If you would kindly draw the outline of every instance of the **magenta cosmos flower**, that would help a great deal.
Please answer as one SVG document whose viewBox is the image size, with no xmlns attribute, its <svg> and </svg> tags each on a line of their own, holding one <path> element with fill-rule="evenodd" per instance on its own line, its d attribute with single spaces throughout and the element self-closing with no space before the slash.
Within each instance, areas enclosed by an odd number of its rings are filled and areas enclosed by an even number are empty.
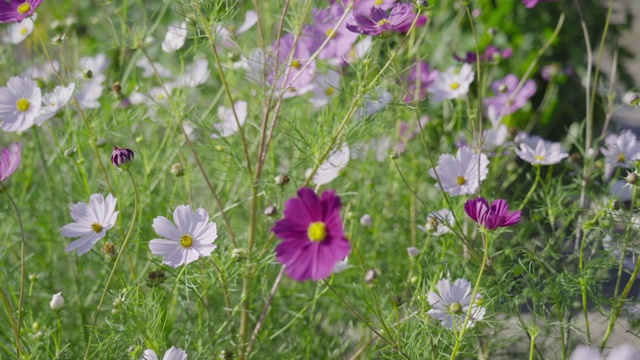
<svg viewBox="0 0 640 360">
<path fill-rule="evenodd" d="M 284 218 L 276 223 L 272 230 L 282 241 L 275 249 L 278 261 L 286 266 L 286 273 L 293 279 L 299 281 L 311 280 L 316 281 L 331 275 L 332 271 L 336 264 L 346 257 L 350 251 L 350 245 L 344 234 L 342 220 L 340 216 L 341 200 L 333 190 L 323 192 L 320 198 L 311 188 L 298 189 L 297 198 L 290 199 L 285 203 Z"/>
<path fill-rule="evenodd" d="M 26 18 L 32 15 L 37 7 L 41 4 L 42 0 L 0 0 L 0 23 L 15 22 L 20 22 Z"/>
<path fill-rule="evenodd" d="M 407 32 L 415 17 L 412 5 L 407 3 L 398 3 L 391 9 L 390 13 L 381 8 L 375 7 L 371 7 L 368 16 L 361 12 L 357 11 L 353 11 L 353 18 L 357 24 L 347 23 L 346 28 L 353 32 L 368 35 L 376 36 L 388 31 Z"/>
<path fill-rule="evenodd" d="M 493 230 L 499 227 L 505 227 L 517 224 L 521 219 L 521 211 L 519 210 L 513 212 L 509 212 L 509 207 L 507 201 L 502 199 L 495 200 L 491 205 L 482 197 L 468 200 L 464 206 L 465 212 L 476 222 L 487 230 Z"/>
<path fill-rule="evenodd" d="M 2 149 L 2 154 L 0 160 L 0 181 L 4 181 L 16 170 L 19 165 L 21 161 L 21 143 L 14 143 L 6 149 Z"/>
</svg>

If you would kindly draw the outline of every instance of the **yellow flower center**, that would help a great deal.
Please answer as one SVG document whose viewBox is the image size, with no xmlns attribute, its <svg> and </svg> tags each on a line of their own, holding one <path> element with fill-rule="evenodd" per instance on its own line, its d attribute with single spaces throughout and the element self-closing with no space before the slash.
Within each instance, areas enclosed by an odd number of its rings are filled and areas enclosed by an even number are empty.
<svg viewBox="0 0 640 360">
<path fill-rule="evenodd" d="M 237 28 L 236 26 L 231 24 L 232 25 L 230 25 L 226 28 L 232 33 L 236 33 L 234 32 L 238 29 Z"/>
<path fill-rule="evenodd" d="M 317 242 L 321 242 L 325 239 L 327 235 L 327 231 L 326 226 L 323 222 L 319 221 L 321 222 L 314 222 L 309 225 L 308 230 L 308 236 L 309 240 Z"/>
<path fill-rule="evenodd" d="M 620 153 L 617 158 L 617 161 L 620 162 L 624 162 L 626 161 L 626 157 L 625 157 L 624 153 Z"/>
<path fill-rule="evenodd" d="M 23 14 L 24 14 L 30 11 L 31 10 L 31 6 L 30 4 L 25 2 L 17 7 L 17 9 L 18 13 Z"/>
<path fill-rule="evenodd" d="M 460 86 L 458 82 L 455 82 L 450 85 L 450 86 L 452 90 L 457 90 Z"/>
<path fill-rule="evenodd" d="M 332 38 L 336 37 L 336 34 L 334 30 L 333 29 L 329 29 L 328 31 L 327 29 L 326 35 L 328 38 Z"/>
<path fill-rule="evenodd" d="M 330 87 L 325 90 L 326 95 L 332 95 L 334 92 L 336 90 L 332 87 Z"/>
<path fill-rule="evenodd" d="M 193 244 L 193 239 L 191 235 L 187 234 L 186 234 L 180 237 L 180 245 L 184 248 L 190 248 Z"/>
<path fill-rule="evenodd" d="M 302 65 L 301 66 L 301 62 L 297 59 L 294 59 L 292 62 L 292 66 L 296 69 L 300 69 Z"/>
<path fill-rule="evenodd" d="M 92 223 L 91 226 L 92 230 L 96 233 L 100 233 L 102 231 L 103 227 L 103 226 L 97 223 Z"/>
<path fill-rule="evenodd" d="M 158 94 L 156 97 L 157 100 L 160 101 L 165 99 L 165 95 L 163 94 Z"/>
<path fill-rule="evenodd" d="M 22 35 L 26 35 L 28 31 L 28 28 L 26 27 L 22 27 L 20 30 L 20 34 Z"/>
<path fill-rule="evenodd" d="M 456 302 L 455 302 L 449 305 L 449 312 L 454 313 L 452 314 L 457 314 L 462 312 L 462 307 L 460 303 Z"/>
<path fill-rule="evenodd" d="M 462 185 L 466 184 L 466 179 L 462 176 L 458 176 L 456 180 L 456 181 L 458 185 Z"/>
<path fill-rule="evenodd" d="M 22 112 L 24 112 L 28 110 L 30 106 L 30 104 L 28 100 L 24 98 L 20 98 L 17 102 L 16 105 L 18 110 Z"/>
<path fill-rule="evenodd" d="M 535 161 L 541 161 L 545 160 L 545 157 L 542 155 L 535 155 L 534 158 Z"/>
<path fill-rule="evenodd" d="M 382 4 L 384 0 L 376 0 L 374 1 L 375 5 L 379 6 L 382 5 Z"/>
<path fill-rule="evenodd" d="M 377 22 L 377 26 L 380 27 L 386 24 L 389 24 L 390 23 L 388 19 L 381 19 L 381 20 Z"/>
</svg>

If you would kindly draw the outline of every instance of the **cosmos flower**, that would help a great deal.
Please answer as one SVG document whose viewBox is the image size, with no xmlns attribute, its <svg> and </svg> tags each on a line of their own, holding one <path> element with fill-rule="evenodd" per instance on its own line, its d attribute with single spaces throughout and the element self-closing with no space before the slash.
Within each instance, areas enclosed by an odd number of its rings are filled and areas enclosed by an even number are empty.
<svg viewBox="0 0 640 360">
<path fill-rule="evenodd" d="M 431 70 L 426 62 L 420 61 L 410 69 L 409 74 L 407 77 L 406 81 L 408 93 L 403 101 L 407 102 L 423 100 L 426 96 L 427 88 L 435 81 L 439 74 L 437 70 Z"/>
<path fill-rule="evenodd" d="M 458 330 L 462 329 L 468 309 L 472 306 L 470 318 L 467 324 L 467 328 L 473 327 L 475 321 L 482 320 L 485 313 L 485 309 L 477 304 L 471 304 L 472 284 L 465 279 L 456 279 L 453 283 L 448 279 L 442 279 L 437 282 L 438 293 L 430 291 L 427 298 L 431 308 L 428 312 L 428 315 L 440 321 L 442 325 L 449 329 L 454 329 Z"/>
<path fill-rule="evenodd" d="M 627 344 L 622 344 L 611 350 L 606 360 L 640 360 L 640 351 L 639 351 L 631 345 Z M 580 345 L 574 349 L 569 359 L 572 360 L 604 360 L 605 358 L 600 354 L 599 350 L 585 345 Z"/>
<path fill-rule="evenodd" d="M 485 107 L 489 108 L 493 107 L 497 112 L 503 116 L 511 114 L 524 106 L 527 102 L 536 92 L 536 83 L 532 80 L 527 80 L 520 89 L 517 89 L 520 80 L 515 74 L 509 74 L 503 79 L 494 81 L 492 84 L 492 89 L 495 95 L 485 99 Z"/>
<path fill-rule="evenodd" d="M 515 150 L 516 154 L 522 159 L 534 165 L 552 165 L 560 162 L 570 154 L 564 151 L 561 144 L 542 140 L 539 140 L 534 148 L 525 143 L 521 143 L 519 148 Z"/>
<path fill-rule="evenodd" d="M 273 53 L 277 54 L 278 60 L 270 59 L 268 66 L 268 81 L 271 85 L 275 82 L 277 90 L 281 91 L 284 98 L 288 98 L 301 95 L 313 89 L 312 81 L 315 75 L 316 67 L 316 61 L 311 58 L 313 53 L 317 48 L 316 40 L 309 35 L 308 30 L 296 40 L 294 34 L 290 33 L 285 35 L 279 40 L 272 44 Z M 274 68 L 277 62 L 278 68 Z"/>
<path fill-rule="evenodd" d="M 186 22 L 182 22 L 181 24 L 177 25 L 170 25 L 168 30 L 162 43 L 162 50 L 167 53 L 172 53 L 183 47 L 185 43 L 187 32 L 187 26 Z"/>
<path fill-rule="evenodd" d="M 71 206 L 71 216 L 75 222 L 68 224 L 61 228 L 61 235 L 65 237 L 81 237 L 66 246 L 65 251 L 70 252 L 77 249 L 79 255 L 87 253 L 93 246 L 98 241 L 106 236 L 107 231 L 115 225 L 118 213 L 115 209 L 117 199 L 109 193 L 105 199 L 102 194 L 92 194 L 89 203 L 79 202 Z"/>
<path fill-rule="evenodd" d="M 72 83 L 67 86 L 56 86 L 53 91 L 53 92 L 45 94 L 42 100 L 42 105 L 39 116 L 34 121 L 35 125 L 40 125 L 54 116 L 66 105 L 71 98 L 76 84 Z"/>
<path fill-rule="evenodd" d="M 26 21 L 11 24 L 6 30 L 5 34 L 3 35 L 2 39 L 5 43 L 14 44 L 18 44 L 25 40 L 32 32 L 34 28 L 34 21 L 37 17 L 37 13 L 34 13 L 31 18 Z"/>
<path fill-rule="evenodd" d="M 312 183 L 319 186 L 327 184 L 337 178 L 342 170 L 348 165 L 350 157 L 350 149 L 347 144 L 343 144 L 340 148 L 336 148 L 330 155 L 318 168 L 312 179 Z M 307 177 L 311 174 L 311 169 L 307 169 L 306 175 Z"/>
<path fill-rule="evenodd" d="M 213 243 L 217 236 L 217 228 L 215 223 L 209 221 L 209 216 L 206 210 L 200 208 L 194 212 L 188 205 L 180 205 L 174 210 L 173 217 L 175 225 L 169 221 L 166 217 L 159 216 L 154 219 L 153 226 L 155 232 L 164 238 L 156 238 L 150 241 L 149 246 L 152 254 L 156 255 L 165 256 L 163 263 L 176 268 L 190 263 L 201 257 L 209 256 L 216 247 Z"/>
<path fill-rule="evenodd" d="M 454 214 L 448 209 L 443 209 L 436 211 L 432 212 L 427 215 L 426 220 L 427 221 L 425 226 L 416 226 L 421 230 L 425 232 L 434 236 L 438 236 L 443 235 L 449 233 L 455 222 Z"/>
<path fill-rule="evenodd" d="M 183 350 L 174 346 L 166 351 L 162 359 L 163 360 L 187 360 L 187 353 Z M 142 357 L 138 360 L 158 360 L 157 354 L 152 349 L 147 349 L 143 351 Z"/>
<path fill-rule="evenodd" d="M 341 75 L 336 71 L 330 70 L 325 74 L 320 74 L 315 78 L 313 82 L 315 85 L 312 91 L 313 95 L 309 100 L 316 108 L 324 107 L 329 103 L 331 99 L 337 95 L 337 91 L 340 87 Z"/>
<path fill-rule="evenodd" d="M 0 23 L 15 22 L 20 22 L 26 18 L 32 15 L 37 8 L 42 2 L 42 0 L 2 0 L 0 3 Z"/>
<path fill-rule="evenodd" d="M 34 120 L 38 117 L 42 103 L 41 89 L 37 86 L 36 82 L 30 79 L 22 77 L 11 77 L 7 83 L 7 87 L 0 88 L 0 116 L 1 126 L 3 130 L 8 132 L 23 131 L 28 129 L 34 124 Z"/>
<path fill-rule="evenodd" d="M 276 223 L 272 230 L 276 236 L 282 240 L 276 248 L 277 260 L 285 266 L 286 273 L 293 279 L 299 281 L 311 280 L 317 281 L 330 276 L 333 270 L 350 252 L 350 245 L 344 234 L 342 220 L 340 216 L 341 200 L 333 190 L 326 191 L 319 197 L 312 189 L 303 188 L 298 190 L 296 198 L 291 198 L 285 203 L 284 218 Z"/>
<path fill-rule="evenodd" d="M 519 210 L 513 212 L 509 212 L 509 206 L 506 200 L 502 199 L 495 200 L 491 205 L 482 197 L 468 200 L 464 206 L 465 211 L 470 218 L 487 230 L 493 230 L 499 227 L 505 227 L 514 225 L 520 222 L 521 218 L 521 211 Z"/>
<path fill-rule="evenodd" d="M 21 143 L 13 143 L 7 148 L 2 148 L 2 154 L 0 160 L 0 181 L 6 180 L 17 168 L 20 164 L 21 160 Z"/>
<path fill-rule="evenodd" d="M 493 45 L 489 45 L 485 50 L 480 56 L 480 62 L 493 61 L 499 59 L 507 59 L 511 57 L 513 53 L 512 48 L 506 48 L 501 50 L 497 47 Z M 470 64 L 476 64 L 478 59 L 478 54 L 474 51 L 470 51 L 466 53 L 465 57 L 461 57 L 456 54 L 452 55 L 457 61 L 464 62 Z"/>
<path fill-rule="evenodd" d="M 345 8 L 343 4 L 335 3 L 328 8 L 322 9 L 313 9 L 313 29 L 316 36 L 324 42 L 329 37 L 328 43 L 320 51 L 318 59 L 341 59 L 350 51 L 353 45 L 358 40 L 358 34 L 348 30 L 346 26 L 347 21 L 343 20 L 337 28 L 336 27 L 344 14 Z"/>
<path fill-rule="evenodd" d="M 415 17 L 415 13 L 413 13 L 413 5 L 406 3 L 396 3 L 389 13 L 384 9 L 373 6 L 369 9 L 369 14 L 366 16 L 364 12 L 356 11 L 353 12 L 353 20 L 355 20 L 355 24 L 347 23 L 346 28 L 354 33 L 376 36 L 389 31 L 405 32 L 410 27 Z"/>
<path fill-rule="evenodd" d="M 553 2 L 557 0 L 522 0 L 526 8 L 530 8 L 528 9 L 535 7 L 538 3 L 543 2 Z"/>
<path fill-rule="evenodd" d="M 246 32 L 254 26 L 258 21 L 258 15 L 254 10 L 250 10 L 245 13 L 244 23 L 238 27 L 232 24 L 231 24 L 226 27 L 221 24 L 216 24 L 215 26 L 216 40 L 220 39 L 222 44 L 225 48 L 232 49 L 234 48 L 239 49 L 239 48 L 233 38 Z"/>
<path fill-rule="evenodd" d="M 213 125 L 217 132 L 210 135 L 211 138 L 223 138 L 234 134 L 239 130 L 238 123 L 242 126 L 246 120 L 247 114 L 247 102 L 240 100 L 235 103 L 234 106 L 236 113 L 238 117 L 237 122 L 233 112 L 233 109 L 219 106 L 217 110 L 217 117 L 220 122 Z"/>
<path fill-rule="evenodd" d="M 192 64 L 186 67 L 183 74 L 178 76 L 171 86 L 177 88 L 193 88 L 205 83 L 208 79 L 210 74 L 208 67 L 208 63 L 206 59 L 198 59 Z"/>
<path fill-rule="evenodd" d="M 474 74 L 472 66 L 465 63 L 459 68 L 453 66 L 448 68 L 446 72 L 439 72 L 437 77 L 433 83 L 427 88 L 433 95 L 433 101 L 439 102 L 446 99 L 456 99 L 462 97 L 468 93 L 470 84 L 474 81 Z"/>
<path fill-rule="evenodd" d="M 463 195 L 467 195 L 475 193 L 479 187 L 479 184 L 486 178 L 488 171 L 487 167 L 489 162 L 487 156 L 483 153 L 478 154 L 466 147 L 462 147 L 458 151 L 455 157 L 450 154 L 442 154 L 439 158 L 437 167 L 429 171 L 431 177 L 435 179 L 439 178 L 443 188 L 447 192 L 452 196 Z"/>
<path fill-rule="evenodd" d="M 134 153 L 132 150 L 124 148 L 119 148 L 116 146 L 114 146 L 111 157 L 111 162 L 117 169 L 123 170 L 129 167 L 131 162 L 134 158 Z"/>
<path fill-rule="evenodd" d="M 615 167 L 629 168 L 629 165 L 635 161 L 640 159 L 640 143 L 638 143 L 636 136 L 632 131 L 626 130 L 618 135 L 614 134 L 610 134 L 605 137 L 604 146 L 601 150 L 602 153 L 605 157 L 605 177 L 609 179 Z"/>
</svg>

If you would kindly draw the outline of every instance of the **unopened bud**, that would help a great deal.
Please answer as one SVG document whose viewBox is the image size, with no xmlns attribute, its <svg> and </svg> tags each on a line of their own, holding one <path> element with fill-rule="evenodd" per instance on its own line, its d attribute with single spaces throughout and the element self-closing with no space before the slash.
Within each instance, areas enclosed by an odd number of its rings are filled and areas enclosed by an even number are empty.
<svg viewBox="0 0 640 360">
<path fill-rule="evenodd" d="M 122 88 L 119 82 L 114 82 L 112 86 L 112 89 L 116 95 L 120 95 L 122 90 Z"/>
<path fill-rule="evenodd" d="M 408 249 L 407 247 L 407 252 L 410 257 L 415 257 L 419 255 L 419 249 L 415 247 L 409 247 Z"/>
<path fill-rule="evenodd" d="M 61 294 L 61 292 L 57 293 L 52 296 L 52 300 L 50 302 L 50 306 L 53 311 L 60 311 L 64 306 L 64 299 Z"/>
<path fill-rule="evenodd" d="M 131 162 L 134 158 L 134 153 L 132 150 L 124 148 L 119 148 L 114 146 L 111 157 L 111 161 L 114 166 L 120 170 L 124 170 L 129 167 Z"/>
<path fill-rule="evenodd" d="M 283 175 L 285 174 L 276 176 L 274 180 L 277 185 L 282 186 L 287 185 L 290 181 L 290 179 L 288 175 Z"/>
<path fill-rule="evenodd" d="M 361 226 L 366 227 L 371 227 L 372 225 L 372 218 L 369 214 L 365 214 L 360 218 L 360 222 Z"/>
<path fill-rule="evenodd" d="M 93 78 L 93 74 L 92 70 L 88 70 L 84 73 L 84 77 L 87 79 L 91 79 Z"/>
<path fill-rule="evenodd" d="M 148 273 L 146 280 L 147 286 L 151 287 L 155 287 L 161 284 L 166 279 L 166 275 L 163 270 L 156 270 Z"/>
<path fill-rule="evenodd" d="M 374 269 L 370 269 L 372 270 L 367 271 L 364 278 L 365 282 L 370 283 L 375 280 L 378 276 L 378 272 Z"/>
<path fill-rule="evenodd" d="M 272 217 L 278 214 L 278 210 L 277 207 L 272 205 L 266 208 L 265 207 L 264 214 L 265 216 Z"/>
<path fill-rule="evenodd" d="M 64 156 L 68 158 L 69 158 L 75 155 L 76 153 L 76 148 L 70 148 L 64 151 Z"/>
<path fill-rule="evenodd" d="M 233 260 L 238 262 L 243 261 L 247 258 L 247 252 L 245 249 L 239 248 L 235 248 L 234 250 L 233 248 L 231 255 Z"/>
<path fill-rule="evenodd" d="M 638 174 L 635 173 L 635 172 L 632 172 L 628 173 L 625 179 L 628 184 L 633 184 L 637 183 L 638 179 Z"/>
<path fill-rule="evenodd" d="M 185 173 L 185 168 L 184 164 L 180 163 L 176 163 L 171 166 L 171 174 L 175 176 L 176 177 L 180 177 L 184 175 Z"/>
</svg>

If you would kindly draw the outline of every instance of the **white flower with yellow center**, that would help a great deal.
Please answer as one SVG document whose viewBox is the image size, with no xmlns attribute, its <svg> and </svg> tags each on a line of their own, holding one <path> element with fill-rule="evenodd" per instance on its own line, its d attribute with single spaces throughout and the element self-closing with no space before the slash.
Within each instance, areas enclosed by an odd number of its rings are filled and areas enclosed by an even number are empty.
<svg viewBox="0 0 640 360">
<path fill-rule="evenodd" d="M 181 24 L 177 25 L 170 25 L 168 31 L 162 44 L 162 49 L 164 52 L 171 53 L 176 51 L 184 46 L 186 38 L 187 32 L 187 26 L 186 22 L 182 22 Z"/>
<path fill-rule="evenodd" d="M 23 131 L 31 127 L 34 123 L 35 118 L 39 115 L 42 102 L 41 90 L 33 80 L 23 77 L 13 77 L 8 80 L 7 87 L 0 88 L 0 116 L 1 126 L 3 130 L 8 132 Z"/>
<path fill-rule="evenodd" d="M 40 125 L 51 118 L 68 103 L 71 98 L 76 85 L 72 83 L 67 86 L 56 86 L 53 92 L 46 94 L 43 98 L 43 103 L 40 111 L 40 115 L 34 120 L 35 124 Z"/>
<path fill-rule="evenodd" d="M 568 157 L 568 153 L 564 151 L 561 144 L 542 140 L 538 140 L 537 145 L 533 147 L 525 143 L 520 144 L 519 148 L 515 149 L 516 154 L 525 161 L 535 165 L 552 165 L 561 162 L 564 158 Z"/>
<path fill-rule="evenodd" d="M 473 68 L 471 65 L 464 63 L 461 68 L 453 67 L 449 67 L 446 72 L 440 72 L 434 82 L 428 87 L 428 91 L 433 94 L 433 100 L 437 102 L 447 99 L 455 99 L 463 97 L 468 93 L 470 84 L 474 81 L 474 75 Z"/>
<path fill-rule="evenodd" d="M 458 151 L 455 157 L 450 154 L 442 154 L 439 159 L 436 168 L 429 170 L 431 177 L 439 180 L 444 191 L 448 192 L 451 196 L 466 195 L 474 194 L 478 189 L 480 184 L 486 177 L 488 173 L 488 159 L 486 155 L 481 153 L 477 153 L 466 147 L 462 147 Z"/>
<path fill-rule="evenodd" d="M 213 242 L 217 237 L 217 227 L 215 223 L 209 221 L 209 216 L 205 209 L 200 208 L 194 212 L 188 205 L 181 205 L 174 210 L 173 217 L 175 225 L 165 217 L 159 216 L 154 219 L 153 227 L 157 234 L 163 237 L 154 239 L 150 241 L 149 246 L 152 254 L 156 255 L 165 256 L 163 263 L 176 268 L 190 263 L 201 257 L 209 256 L 216 247 Z"/>
<path fill-rule="evenodd" d="M 7 30 L 3 37 L 3 42 L 10 44 L 18 44 L 25 40 L 32 32 L 34 28 L 34 21 L 37 17 L 37 14 L 33 13 L 32 17 L 26 19 L 21 22 L 12 23 L 7 29 Z"/>
<path fill-rule="evenodd" d="M 87 253 L 95 244 L 95 243 L 106 236 L 106 232 L 114 226 L 119 212 L 115 210 L 117 199 L 109 193 L 105 199 L 102 194 L 92 194 L 89 203 L 79 202 L 71 206 L 71 216 L 75 222 L 68 224 L 61 228 L 61 235 L 65 237 L 80 237 L 65 248 L 66 253 L 78 249 L 78 256 Z"/>
</svg>

